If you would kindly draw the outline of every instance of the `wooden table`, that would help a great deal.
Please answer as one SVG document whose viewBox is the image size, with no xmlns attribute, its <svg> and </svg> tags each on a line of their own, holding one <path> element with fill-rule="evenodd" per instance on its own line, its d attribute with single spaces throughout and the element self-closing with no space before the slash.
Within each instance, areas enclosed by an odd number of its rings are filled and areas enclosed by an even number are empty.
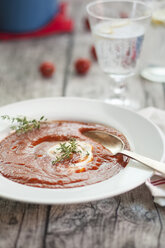
<svg viewBox="0 0 165 248">
<path fill-rule="evenodd" d="M 52 206 L 34 205 L 1 199 L 0 202 L 0 247 L 5 248 L 10 248 L 14 247 L 25 248 L 29 247 L 38 248 L 46 247 L 47 248 L 121 248 L 161 248 L 165 247 L 165 209 L 153 203 L 152 197 L 144 184 L 142 186 L 129 192 L 119 196 L 95 202 L 91 202 L 84 204 Z M 82 19 L 85 15 L 85 1 L 77 0 L 68 1 L 70 4 L 70 11 L 75 20 L 75 32 L 72 34 L 63 34 L 40 39 L 19 41 L 5 42 L 0 42 L 0 105 L 2 105 L 31 98 L 65 96 L 72 96 L 92 98 L 104 98 L 105 94 L 104 87 L 109 81 L 103 74 L 99 68 L 97 63 L 93 62 L 92 67 L 88 75 L 84 77 L 76 76 L 73 65 L 76 58 L 81 57 L 90 57 L 89 50 L 92 41 L 90 33 L 85 30 Z M 144 106 L 154 106 L 164 109 L 165 105 L 165 89 L 163 84 L 159 84 L 148 82 L 137 76 L 129 80 L 129 88 L 133 95 L 135 93 L 144 102 Z M 38 71 L 40 63 L 46 60 L 56 63 L 57 70 L 55 76 L 51 79 L 46 79 L 42 78 Z M 144 48 L 141 65 L 146 63 L 145 59 L 151 55 L 151 50 L 149 50 L 149 42 L 154 38 L 150 28 Z M 153 52 L 156 56 L 156 48 Z"/>
</svg>

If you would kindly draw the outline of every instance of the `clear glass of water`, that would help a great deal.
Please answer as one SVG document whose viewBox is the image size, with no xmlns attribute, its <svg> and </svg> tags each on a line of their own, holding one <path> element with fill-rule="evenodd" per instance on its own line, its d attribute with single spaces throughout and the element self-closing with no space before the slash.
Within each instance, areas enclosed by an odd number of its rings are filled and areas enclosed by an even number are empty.
<svg viewBox="0 0 165 248">
<path fill-rule="evenodd" d="M 152 21 L 149 30 L 147 38 L 146 36 L 148 42 L 145 44 L 150 45 L 146 47 L 145 53 L 146 51 L 148 52 L 148 56 L 144 58 L 145 64 L 144 62 L 144 67 L 141 72 L 141 76 L 146 79 L 152 82 L 161 83 L 165 83 L 165 45 L 164 47 L 165 41 L 165 0 L 153 0 L 152 3 L 152 7 L 153 11 L 152 16 Z"/>
<path fill-rule="evenodd" d="M 87 10 L 89 17 L 90 24 L 95 44 L 99 64 L 104 73 L 105 73 L 112 79 L 110 85 L 109 96 L 106 102 L 117 105 L 119 105 L 133 109 L 138 109 L 141 105 L 135 99 L 131 99 L 128 94 L 125 80 L 136 73 L 137 64 L 139 60 L 142 45 L 146 28 L 150 21 L 151 13 L 150 7 L 142 2 L 127 0 L 103 0 L 101 1 L 93 1 L 87 5 Z"/>
</svg>

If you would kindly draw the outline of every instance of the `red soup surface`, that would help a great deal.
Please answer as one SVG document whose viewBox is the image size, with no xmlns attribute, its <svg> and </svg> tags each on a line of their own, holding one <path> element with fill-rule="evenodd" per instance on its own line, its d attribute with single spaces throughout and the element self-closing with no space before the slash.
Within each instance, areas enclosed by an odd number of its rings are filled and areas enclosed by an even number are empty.
<svg viewBox="0 0 165 248">
<path fill-rule="evenodd" d="M 99 130 L 114 134 L 122 139 L 125 144 L 126 149 L 129 149 L 129 144 L 125 137 L 122 133 L 111 127 L 104 126 L 99 124 L 64 121 L 54 121 L 41 124 L 40 129 L 35 129 L 26 133 L 12 133 L 0 142 L 0 173 L 5 177 L 15 182 L 35 187 L 48 188 L 70 188 L 88 185 L 103 181 L 117 174 L 121 169 L 127 165 L 128 159 L 122 155 L 112 156 L 110 151 L 109 151 L 100 144 L 97 143 L 83 135 L 83 133 L 89 130 Z M 73 152 L 69 152 L 71 147 L 73 148 Z"/>
</svg>

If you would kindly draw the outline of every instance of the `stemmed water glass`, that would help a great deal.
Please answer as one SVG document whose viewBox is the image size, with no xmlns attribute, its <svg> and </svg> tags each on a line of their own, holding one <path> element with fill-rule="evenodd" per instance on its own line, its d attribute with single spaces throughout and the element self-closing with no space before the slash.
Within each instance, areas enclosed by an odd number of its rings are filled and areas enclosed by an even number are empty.
<svg viewBox="0 0 165 248">
<path fill-rule="evenodd" d="M 137 64 L 140 54 L 145 32 L 146 28 L 150 21 L 151 13 L 150 7 L 142 2 L 127 0 L 103 0 L 91 2 L 87 6 L 87 10 L 91 28 L 94 39 L 99 64 L 102 70 L 112 79 L 110 83 L 109 96 L 106 102 L 134 109 L 140 108 L 140 102 L 136 99 L 132 99 L 127 89 L 125 80 L 136 73 Z"/>
</svg>

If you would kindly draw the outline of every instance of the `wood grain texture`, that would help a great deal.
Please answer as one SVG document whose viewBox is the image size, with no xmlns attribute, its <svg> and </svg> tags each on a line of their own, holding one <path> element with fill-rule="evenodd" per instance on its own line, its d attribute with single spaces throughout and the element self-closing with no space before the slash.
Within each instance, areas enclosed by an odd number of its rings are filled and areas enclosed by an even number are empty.
<svg viewBox="0 0 165 248">
<path fill-rule="evenodd" d="M 162 246 L 158 246 L 159 242 L 159 237 L 162 230 L 158 211 L 153 202 L 151 196 L 144 186 L 130 192 L 117 197 L 91 203 L 66 206 L 54 207 L 51 208 L 51 212 L 46 240 L 46 247 L 55 247 L 60 248 L 71 247 L 75 248 L 78 247 L 82 248 L 91 247 L 99 248 L 100 247 L 106 248 L 111 247 L 131 248 L 136 247 L 136 248 L 145 247 L 164 247 Z"/>
<path fill-rule="evenodd" d="M 49 207 L 36 205 L 26 205 L 26 208 L 22 219 L 20 228 L 19 232 L 17 236 L 16 245 L 16 247 L 34 247 L 38 248 L 43 247 L 45 240 L 45 234 L 47 227 L 47 220 L 49 209 Z"/>
<path fill-rule="evenodd" d="M 38 248 L 42 247 L 44 243 L 45 233 L 47 226 L 47 219 L 48 215 L 49 207 L 45 206 L 24 204 L 5 200 L 1 200 L 0 203 L 0 247 L 10 248 L 13 247 L 34 247 Z"/>
<path fill-rule="evenodd" d="M 15 246 L 17 242 L 17 238 L 19 234 L 21 227 L 23 217 L 24 219 L 25 209 L 25 205 L 27 204 L 22 204 L 10 201 L 5 200 L 1 200 L 0 203 L 0 246 L 3 247 L 9 248 L 11 247 L 15 247 Z"/>
<path fill-rule="evenodd" d="M 144 185 L 125 194 L 116 197 L 94 202 L 83 204 L 52 206 L 46 206 L 26 204 L 0 199 L 0 248 L 91 248 L 164 248 L 165 238 L 165 210 L 153 203 L 152 197 Z M 70 12 L 75 21 L 75 30 L 74 34 L 66 34 L 39 39 L 8 42 L 0 42 L 0 105 L 6 104 L 30 98 L 54 96 L 74 96 L 101 99 L 108 97 L 110 80 L 101 72 L 97 63 L 92 60 L 89 51 L 90 47 L 93 42 L 90 33 L 84 29 L 85 5 L 88 1 L 74 0 L 68 0 L 70 7 Z M 133 96 L 139 97 L 145 106 L 153 106 L 165 109 L 165 90 L 164 85 L 149 82 L 138 76 L 128 79 L 128 84 L 129 90 Z M 76 74 L 74 68 L 74 61 L 79 57 L 88 57 L 93 61 L 91 70 L 87 76 L 81 77 Z M 55 63 L 57 67 L 57 71 L 55 75 L 52 79 L 46 79 L 42 78 L 38 71 L 39 64 L 46 59 Z M 151 60 L 150 54 L 151 48 L 150 42 L 152 38 L 152 30 L 149 30 L 145 43 L 141 65 L 142 67 Z M 153 56 L 157 55 L 155 50 Z"/>
<path fill-rule="evenodd" d="M 112 247 L 134 247 L 138 248 L 143 247 L 158 247 L 158 241 L 159 237 L 160 227 L 159 217 L 156 209 L 152 201 L 152 197 L 151 196 L 144 186 L 121 196 L 120 204 L 118 208 L 117 215 L 117 220 L 114 233 L 114 236 L 117 237 L 119 233 L 122 233 L 122 239 L 118 239 L 113 243 Z"/>
<path fill-rule="evenodd" d="M 62 94 L 64 79 L 66 64 L 66 57 L 68 46 L 68 41 L 69 37 L 64 35 L 60 35 L 58 36 L 54 36 L 41 39 L 26 40 L 9 42 L 4 42 L 0 44 L 0 90 L 0 103 L 1 105 L 31 98 L 61 96 Z M 49 79 L 46 79 L 41 76 L 39 72 L 39 68 L 40 64 L 45 61 L 49 61 L 53 62 L 56 66 L 56 71 L 55 76 Z"/>
<path fill-rule="evenodd" d="M 158 246 L 156 247 L 164 247 L 165 241 L 165 209 L 162 207 L 160 207 L 156 206 L 157 211 L 159 216 L 160 226 L 160 228 L 158 240 Z"/>
</svg>

